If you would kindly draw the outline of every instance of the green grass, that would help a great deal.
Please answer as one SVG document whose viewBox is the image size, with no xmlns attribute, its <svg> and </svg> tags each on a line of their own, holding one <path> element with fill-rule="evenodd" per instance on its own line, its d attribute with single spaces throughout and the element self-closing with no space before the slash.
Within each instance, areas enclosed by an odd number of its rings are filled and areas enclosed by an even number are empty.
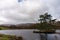
<svg viewBox="0 0 60 40">
<path fill-rule="evenodd" d="M 10 35 L 0 34 L 0 40 L 23 40 L 23 38 L 21 37 L 17 37 L 14 35 Z"/>
<path fill-rule="evenodd" d="M 0 40 L 9 40 L 9 38 L 3 37 L 1 37 Z"/>
<path fill-rule="evenodd" d="M 0 27 L 0 30 L 5 30 L 10 28 L 3 27 Z"/>
<path fill-rule="evenodd" d="M 15 40 L 16 36 L 8 35 L 0 34 L 0 40 Z"/>
</svg>

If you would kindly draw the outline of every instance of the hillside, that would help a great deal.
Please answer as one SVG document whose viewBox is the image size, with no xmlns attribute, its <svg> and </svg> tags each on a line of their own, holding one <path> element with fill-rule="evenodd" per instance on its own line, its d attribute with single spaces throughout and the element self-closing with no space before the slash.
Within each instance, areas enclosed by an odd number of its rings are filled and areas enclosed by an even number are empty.
<svg viewBox="0 0 60 40">
<path fill-rule="evenodd" d="M 0 28 L 5 29 L 36 29 L 39 24 L 40 23 L 27 23 L 25 24 L 19 24 L 13 25 L 3 24 L 5 25 L 0 25 Z M 60 29 L 60 21 L 57 22 L 53 24 L 52 25 L 56 27 L 58 29 Z"/>
</svg>

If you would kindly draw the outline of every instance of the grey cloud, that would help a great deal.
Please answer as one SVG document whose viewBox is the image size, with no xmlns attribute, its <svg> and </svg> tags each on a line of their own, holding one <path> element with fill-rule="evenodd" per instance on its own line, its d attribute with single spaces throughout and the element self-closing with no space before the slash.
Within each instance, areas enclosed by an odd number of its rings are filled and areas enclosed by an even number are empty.
<svg viewBox="0 0 60 40">
<path fill-rule="evenodd" d="M 47 1 L 47 5 L 49 9 L 50 10 L 48 10 L 50 14 L 52 14 L 53 17 L 58 19 L 59 21 L 60 19 L 60 14 L 59 16 L 60 12 L 59 9 L 60 11 L 60 0 L 49 0 L 51 1 Z"/>
<path fill-rule="evenodd" d="M 10 2 L 7 0 L 5 0 L 5 3 L 4 0 L 2 1 L 1 1 L 0 5 L 2 5 L 0 8 L 0 20 L 2 25 L 3 23 L 10 24 L 8 23 L 12 24 L 25 23 L 29 23 L 38 22 L 39 15 L 42 14 L 43 14 L 47 11 L 48 11 L 50 15 L 51 13 L 54 18 L 58 18 L 59 20 L 60 16 L 59 17 L 60 10 L 59 12 L 60 8 L 60 4 L 59 6 L 60 0 L 24 0 L 19 3 L 17 2 L 19 1 L 13 0 L 14 1 L 10 0 Z M 9 3 L 8 4 L 8 2 L 9 2 Z"/>
<path fill-rule="evenodd" d="M 2 23 L 27 23 L 30 22 L 28 23 L 33 22 L 37 22 L 38 18 L 38 15 L 42 13 L 47 9 L 44 5 L 45 4 L 41 2 L 43 1 L 40 2 L 40 0 L 37 1 L 35 0 L 32 1 L 32 0 L 27 1 L 29 0 L 26 0 L 24 1 L 19 4 L 14 4 L 13 2 L 14 5 L 12 7 L 12 5 L 8 7 L 3 8 L 1 9 L 2 11 L 1 16 L 2 16 L 7 20 L 9 20 Z M 4 19 L 3 20 L 4 22 Z"/>
</svg>

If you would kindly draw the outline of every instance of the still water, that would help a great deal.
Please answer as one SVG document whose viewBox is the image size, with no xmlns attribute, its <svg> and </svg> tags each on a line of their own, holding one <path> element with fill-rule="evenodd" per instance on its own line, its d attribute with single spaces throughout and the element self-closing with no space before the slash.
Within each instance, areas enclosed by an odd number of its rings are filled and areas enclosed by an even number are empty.
<svg viewBox="0 0 60 40">
<path fill-rule="evenodd" d="M 39 33 L 33 33 L 34 29 L 23 29 L 19 30 L 0 30 L 0 34 L 12 35 L 21 36 L 22 36 L 24 40 L 40 40 L 40 36 Z M 48 34 L 48 35 L 47 39 L 50 40 L 60 40 L 60 34 Z M 60 32 L 59 30 L 56 30 L 56 32 Z"/>
</svg>

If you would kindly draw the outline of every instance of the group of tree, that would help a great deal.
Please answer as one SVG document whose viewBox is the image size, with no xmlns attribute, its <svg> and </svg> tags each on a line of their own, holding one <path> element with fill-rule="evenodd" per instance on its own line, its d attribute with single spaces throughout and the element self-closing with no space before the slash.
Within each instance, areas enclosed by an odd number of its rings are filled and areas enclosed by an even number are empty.
<svg viewBox="0 0 60 40">
<path fill-rule="evenodd" d="M 39 16 L 39 20 L 38 20 L 40 24 L 40 26 L 39 24 L 37 28 L 40 30 L 50 30 L 55 29 L 54 25 L 51 24 L 53 23 L 57 20 L 56 19 L 52 19 L 52 16 L 50 14 L 46 13 L 44 14 Z"/>
<path fill-rule="evenodd" d="M 41 31 L 39 31 L 41 38 L 41 40 L 47 40 L 47 35 L 48 31 L 50 33 L 55 33 L 56 28 L 54 27 L 56 26 L 52 25 L 52 21 L 53 22 L 53 25 L 56 19 L 54 19 L 52 20 L 52 16 L 50 14 L 46 13 L 44 14 L 39 16 L 39 20 L 38 20 L 40 25 L 37 26 L 37 29 Z M 45 34 L 45 38 L 44 39 L 43 35 L 40 34 L 43 33 Z"/>
</svg>

